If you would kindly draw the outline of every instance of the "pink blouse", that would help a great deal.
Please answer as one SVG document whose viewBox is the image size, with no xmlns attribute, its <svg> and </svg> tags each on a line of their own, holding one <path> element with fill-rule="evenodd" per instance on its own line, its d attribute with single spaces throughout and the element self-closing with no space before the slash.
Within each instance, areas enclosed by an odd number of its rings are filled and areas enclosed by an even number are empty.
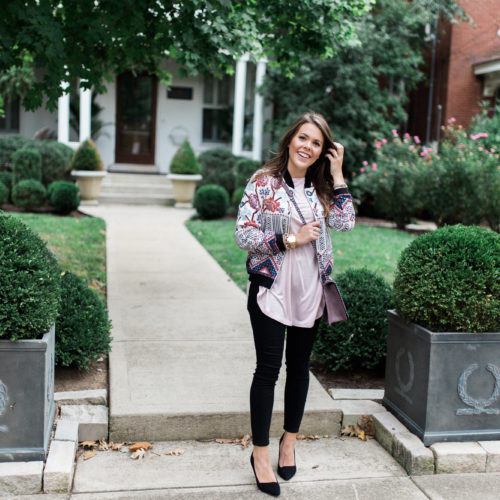
<svg viewBox="0 0 500 500">
<path fill-rule="evenodd" d="M 257 303 L 264 314 L 288 326 L 294 326 L 306 328 L 312 327 L 316 319 L 322 316 L 324 307 L 323 288 L 320 280 L 319 269 L 314 248 L 310 243 L 286 251 L 282 267 L 270 290 L 261 286 L 257 295 Z M 314 215 L 304 193 L 305 178 L 294 178 L 294 196 L 302 214 L 307 223 L 314 221 Z M 290 228 L 290 232 L 297 234 L 303 225 L 293 204 L 292 205 Z"/>
</svg>

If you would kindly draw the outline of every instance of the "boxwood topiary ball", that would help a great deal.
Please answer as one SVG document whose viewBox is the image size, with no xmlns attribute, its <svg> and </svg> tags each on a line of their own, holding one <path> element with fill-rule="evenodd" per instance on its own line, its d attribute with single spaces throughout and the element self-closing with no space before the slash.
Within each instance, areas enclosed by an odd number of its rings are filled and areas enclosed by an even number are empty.
<svg viewBox="0 0 500 500">
<path fill-rule="evenodd" d="M 110 334 L 111 324 L 108 318 L 108 314 L 103 302 L 95 291 L 89 287 L 83 279 L 67 271 L 62 277 L 61 283 L 62 289 L 61 306 L 59 315 L 56 324 L 56 334 L 55 361 L 57 366 L 67 366 L 74 365 L 80 369 L 88 369 L 90 360 L 96 360 L 99 356 L 107 354 L 110 350 L 111 339 Z"/>
<path fill-rule="evenodd" d="M 0 184 L 0 205 L 2 205 L 8 202 L 9 198 L 9 190 L 7 186 L 5 186 L 1 181 Z"/>
<path fill-rule="evenodd" d="M 31 179 L 23 180 L 14 185 L 12 193 L 12 197 L 14 204 L 18 207 L 23 208 L 29 211 L 42 206 L 46 200 L 46 190 L 41 182 Z"/>
<path fill-rule="evenodd" d="M 56 319 L 59 307 L 60 293 L 60 273 L 55 256 L 49 251 L 41 238 L 16 217 L 9 216 L 0 214 L 0 337 L 16 340 L 23 338 L 41 338 L 50 328 Z"/>
<path fill-rule="evenodd" d="M 385 361 L 387 337 L 387 310 L 393 307 L 393 297 L 391 287 L 384 279 L 373 272 L 364 268 L 362 269 L 349 269 L 337 276 L 336 280 L 342 294 L 349 316 L 349 321 L 335 323 L 329 326 L 326 322 L 321 321 L 313 350 L 315 359 L 323 363 L 326 368 L 332 371 L 343 369 L 372 369 L 381 368 Z"/>
<path fill-rule="evenodd" d="M 74 183 L 66 181 L 55 181 L 49 185 L 48 192 L 48 201 L 51 206 L 55 208 L 56 212 L 64 215 L 68 214 L 77 209 L 80 203 L 79 189 L 77 185 Z"/>
<path fill-rule="evenodd" d="M 193 205 L 202 219 L 215 219 L 223 217 L 226 213 L 229 203 L 229 196 L 227 192 L 223 187 L 214 184 L 210 184 L 201 187 L 196 191 L 194 196 Z"/>
<path fill-rule="evenodd" d="M 398 313 L 406 320 L 420 325 L 437 332 L 500 332 L 500 235 L 488 229 L 475 226 L 458 225 L 447 226 L 421 236 L 416 239 L 402 252 L 398 265 L 394 283 L 395 302 Z"/>
</svg>

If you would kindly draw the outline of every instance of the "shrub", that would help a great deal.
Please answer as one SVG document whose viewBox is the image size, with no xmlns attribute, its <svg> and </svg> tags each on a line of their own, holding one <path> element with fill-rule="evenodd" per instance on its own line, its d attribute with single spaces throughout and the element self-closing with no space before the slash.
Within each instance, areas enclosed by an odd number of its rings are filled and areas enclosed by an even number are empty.
<svg viewBox="0 0 500 500">
<path fill-rule="evenodd" d="M 488 150 L 497 149 L 500 144 L 500 102 L 497 102 L 492 114 L 490 111 L 490 102 L 486 101 L 481 103 L 481 112 L 474 117 L 469 128 L 469 134 L 474 137 L 482 136 L 481 138 L 484 145 Z"/>
<path fill-rule="evenodd" d="M 11 157 L 13 153 L 22 148 L 29 142 L 29 140 L 19 135 L 7 135 L 5 136 L 0 136 L 0 171 L 4 170 L 8 170 L 11 166 L 12 161 Z"/>
<path fill-rule="evenodd" d="M 12 181 L 14 185 L 23 180 L 30 179 L 41 181 L 42 177 L 41 164 L 42 161 L 40 153 L 35 149 L 31 148 L 26 148 L 19 150 L 12 154 L 12 163 L 13 177 Z"/>
<path fill-rule="evenodd" d="M 236 163 L 235 169 L 236 171 L 236 175 L 235 184 L 237 188 L 245 188 L 249 180 L 256 171 L 261 167 L 261 163 L 257 161 L 245 158 L 240 158 Z"/>
<path fill-rule="evenodd" d="M 81 144 L 74 154 L 71 161 L 71 170 L 75 170 L 96 171 L 104 169 L 101 158 L 92 140 L 88 139 Z"/>
<path fill-rule="evenodd" d="M 45 140 L 41 140 L 39 141 L 32 141 L 32 147 L 37 149 L 41 156 L 42 161 L 41 165 L 42 175 L 42 183 L 46 186 L 55 181 L 64 179 L 71 169 L 71 159 L 74 151 L 68 146 L 57 141 Z"/>
<path fill-rule="evenodd" d="M 500 235 L 485 228 L 457 225 L 444 227 L 416 238 L 403 252 L 399 260 L 394 283 L 395 302 L 398 313 L 407 321 L 417 323 L 431 330 L 439 332 L 477 332 L 500 331 L 500 282 L 498 278 L 500 271 Z"/>
<path fill-rule="evenodd" d="M 49 185 L 47 196 L 49 205 L 55 208 L 56 212 L 65 215 L 77 209 L 80 203 L 79 189 L 77 185 L 74 183 L 66 181 L 55 181 Z"/>
<path fill-rule="evenodd" d="M 4 184 L 9 190 L 9 192 L 11 191 L 12 187 L 12 179 L 13 177 L 12 172 L 4 171 L 0 171 L 0 182 Z"/>
<path fill-rule="evenodd" d="M 7 186 L 1 182 L 0 183 L 0 205 L 6 204 L 9 200 L 9 190 Z"/>
<path fill-rule="evenodd" d="M 387 331 L 387 310 L 393 306 L 392 290 L 385 280 L 367 269 L 349 269 L 343 273 L 339 274 L 336 280 L 341 291 L 350 318 L 348 322 L 336 323 L 329 326 L 322 319 L 314 346 L 314 357 L 324 364 L 326 368 L 333 371 L 344 369 L 364 368 L 369 369 L 377 368 L 384 364 L 386 351 Z"/>
<path fill-rule="evenodd" d="M 188 140 L 186 138 L 177 150 L 170 163 L 170 172 L 174 174 L 190 175 L 199 174 L 200 172 L 200 167 L 193 150 Z"/>
<path fill-rule="evenodd" d="M 362 203 L 373 203 L 374 215 L 380 215 L 395 221 L 398 228 L 403 229 L 420 208 L 419 198 L 415 194 L 418 183 L 418 175 L 420 144 L 419 138 L 412 138 L 407 134 L 401 139 L 393 129 L 393 136 L 391 140 L 384 139 L 376 142 L 376 161 L 369 165 L 367 161 L 363 161 L 363 166 L 359 168 L 359 173 L 353 173 L 352 187 L 354 196 Z"/>
<path fill-rule="evenodd" d="M 244 187 L 238 187 L 234 192 L 232 198 L 232 205 L 237 211 L 239 208 L 239 206 L 243 197 L 245 189 Z"/>
<path fill-rule="evenodd" d="M 201 172 L 203 176 L 202 185 L 212 184 L 216 184 L 225 188 L 231 196 L 235 188 L 235 177 L 234 170 L 237 159 L 228 149 L 221 148 L 215 148 L 205 151 L 199 155 L 198 160 L 201 166 Z"/>
<path fill-rule="evenodd" d="M 17 340 L 21 338 L 39 338 L 48 331 L 56 319 L 59 306 L 60 294 L 60 273 L 55 256 L 47 249 L 46 245 L 39 236 L 22 223 L 18 218 L 0 214 L 0 336 L 12 340 Z"/>
<path fill-rule="evenodd" d="M 111 326 L 106 308 L 96 292 L 87 286 L 86 282 L 81 278 L 67 271 L 62 277 L 61 284 L 62 289 L 60 310 L 56 323 L 56 335 L 55 358 L 56 365 L 61 366 L 75 365 L 79 369 L 89 370 L 89 362 L 109 352 L 111 340 L 110 333 Z"/>
<path fill-rule="evenodd" d="M 45 203 L 46 197 L 46 189 L 41 182 L 31 179 L 23 180 L 13 186 L 12 197 L 14 204 L 18 207 L 23 208 L 29 211 L 39 207 Z"/>
<path fill-rule="evenodd" d="M 226 213 L 229 203 L 229 197 L 227 192 L 223 187 L 216 185 L 206 185 L 199 188 L 196 192 L 194 198 L 193 205 L 202 219 L 215 219 L 223 217 Z"/>
</svg>

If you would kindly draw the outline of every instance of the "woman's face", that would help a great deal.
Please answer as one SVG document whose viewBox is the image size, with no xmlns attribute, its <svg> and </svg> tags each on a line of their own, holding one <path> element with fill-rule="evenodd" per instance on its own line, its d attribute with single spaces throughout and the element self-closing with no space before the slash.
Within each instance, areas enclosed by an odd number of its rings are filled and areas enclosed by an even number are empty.
<svg viewBox="0 0 500 500">
<path fill-rule="evenodd" d="M 288 171 L 292 177 L 305 177 L 308 168 L 320 157 L 322 151 L 324 140 L 321 130 L 315 125 L 311 123 L 304 123 L 299 129 L 292 139 L 288 148 L 289 155 L 288 164 Z"/>
</svg>

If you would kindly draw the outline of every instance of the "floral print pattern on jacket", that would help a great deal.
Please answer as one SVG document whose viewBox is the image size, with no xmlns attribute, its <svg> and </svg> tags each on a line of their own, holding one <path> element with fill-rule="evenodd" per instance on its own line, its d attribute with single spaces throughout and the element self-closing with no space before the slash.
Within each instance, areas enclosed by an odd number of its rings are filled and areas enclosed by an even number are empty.
<svg viewBox="0 0 500 500">
<path fill-rule="evenodd" d="M 248 251 L 247 268 L 251 281 L 270 288 L 280 270 L 286 251 L 282 238 L 284 234 L 289 232 L 292 204 L 280 178 L 265 175 L 257 178 L 253 177 L 246 187 L 240 204 L 237 218 L 235 238 L 239 248 Z M 355 215 L 351 196 L 346 188 L 335 190 L 327 220 L 322 205 L 310 180 L 306 176 L 305 194 L 313 212 L 315 220 L 320 221 L 320 234 L 316 244 L 316 254 L 322 283 L 327 281 L 333 269 L 333 251 L 328 227 L 338 231 L 348 231 L 354 228 Z M 293 196 L 294 187 L 292 179 L 287 171 L 284 178 Z"/>
</svg>

